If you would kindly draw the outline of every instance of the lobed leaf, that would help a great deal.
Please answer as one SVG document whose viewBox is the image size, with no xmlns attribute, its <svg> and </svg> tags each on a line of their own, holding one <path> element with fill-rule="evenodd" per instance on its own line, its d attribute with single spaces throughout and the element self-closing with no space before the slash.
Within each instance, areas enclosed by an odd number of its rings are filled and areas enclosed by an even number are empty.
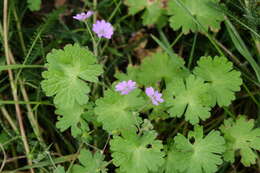
<svg viewBox="0 0 260 173">
<path fill-rule="evenodd" d="M 83 149 L 82 149 L 80 153 L 79 158 L 80 165 L 78 164 L 73 165 L 72 169 L 72 173 L 107 173 L 107 168 L 105 167 L 109 164 L 105 161 L 104 160 L 105 156 L 99 152 L 97 152 L 94 154 L 92 154 L 89 150 Z"/>
<path fill-rule="evenodd" d="M 163 146 L 161 141 L 155 139 L 157 135 L 154 131 L 147 131 L 142 135 L 138 135 L 133 131 L 126 131 L 122 133 L 122 137 L 116 135 L 110 142 L 113 160 L 114 165 L 121 167 L 119 172 L 130 173 L 147 173 L 150 171 L 158 171 L 159 167 L 163 165 L 164 161 L 163 156 L 164 158 L 164 153 L 162 152 Z"/>
<path fill-rule="evenodd" d="M 81 117 L 84 112 L 85 107 L 83 106 L 78 105 L 71 108 L 69 108 L 57 109 L 55 113 L 62 116 L 58 117 L 58 122 L 56 123 L 56 127 L 60 129 L 61 133 L 71 127 L 71 132 L 73 137 L 77 137 L 78 136 L 82 133 L 83 129 L 84 131 L 88 131 L 89 129 L 88 124 L 84 121 L 82 117 Z"/>
<path fill-rule="evenodd" d="M 162 6 L 162 1 L 160 0 L 125 0 L 125 3 L 128 7 L 129 5 L 129 14 L 133 15 L 144 9 L 145 9 L 145 11 L 142 17 L 143 20 L 143 24 L 146 25 L 155 24 L 161 16 L 163 11 Z"/>
<path fill-rule="evenodd" d="M 178 134 L 174 139 L 174 143 L 168 153 L 165 166 L 166 170 L 165 169 L 166 173 L 170 173 L 174 172 L 197 173 L 213 173 L 219 170 L 217 166 L 223 163 L 221 156 L 225 150 L 225 142 L 224 137 L 220 136 L 220 132 L 215 130 L 211 131 L 208 135 L 204 137 L 203 130 L 201 126 L 195 126 L 194 131 L 189 132 L 188 138 L 184 137 L 182 134 Z"/>
<path fill-rule="evenodd" d="M 219 5 L 219 0 L 173 0 L 168 2 L 168 13 L 173 16 L 171 16 L 169 20 L 170 22 L 170 26 L 175 30 L 182 28 L 182 32 L 186 34 L 190 32 L 190 31 L 195 32 L 199 31 L 203 32 L 209 28 L 214 31 L 219 30 L 220 28 L 220 22 L 224 20 L 224 14 L 218 9 Z"/>
<path fill-rule="evenodd" d="M 116 130 L 129 129 L 136 128 L 136 127 L 140 122 L 140 118 L 138 115 L 139 109 L 143 107 L 145 103 L 144 99 L 140 96 L 140 91 L 138 90 L 133 91 L 127 95 L 122 95 L 117 92 L 111 90 L 107 90 L 104 97 L 97 100 L 96 102 L 96 106 L 95 110 L 94 110 L 98 117 L 97 120 L 103 124 L 103 128 L 109 132 L 112 132 Z"/>
<path fill-rule="evenodd" d="M 55 168 L 54 173 L 66 173 L 64 167 L 63 167 L 59 165 L 58 165 L 56 169 Z"/>
<path fill-rule="evenodd" d="M 163 78 L 167 83 L 169 82 L 177 80 L 186 76 L 187 76 L 187 74 L 179 64 L 179 62 L 183 65 L 184 65 L 184 61 L 179 57 L 177 55 L 173 55 L 180 61 L 178 62 L 174 61 L 174 59 L 166 54 L 167 53 L 157 53 L 152 56 L 148 57 L 145 58 L 140 66 L 140 68 L 139 72 L 137 76 L 139 81 L 144 85 L 148 86 L 150 85 L 154 86 L 157 82 L 160 82 Z"/>
<path fill-rule="evenodd" d="M 88 98 L 87 94 L 91 91 L 86 81 L 91 82 L 95 82 L 99 81 L 97 77 L 103 72 L 101 65 L 96 64 L 96 59 L 92 53 L 86 49 L 80 47 L 80 46 L 76 44 L 74 45 L 68 45 L 64 47 L 64 50 L 54 50 L 47 55 L 47 65 L 48 71 L 44 71 L 42 75 L 44 79 L 41 84 L 43 89 L 46 93 L 47 96 L 54 96 L 54 101 L 55 105 L 59 108 L 64 108 L 73 107 L 78 104 L 83 105 L 88 102 Z"/>
<path fill-rule="evenodd" d="M 209 57 L 201 57 L 199 61 L 198 60 L 198 65 L 194 70 L 194 74 L 195 74 L 205 80 L 205 81 L 209 83 L 209 92 L 212 96 L 213 98 L 213 103 L 212 103 L 214 106 L 217 102 L 219 106 L 228 106 L 231 102 L 231 101 L 235 99 L 235 92 L 240 90 L 240 85 L 242 84 L 242 80 L 240 76 L 240 72 L 233 69 L 233 64 L 224 57 L 217 57 L 217 56 L 213 58 Z"/>
<path fill-rule="evenodd" d="M 168 111 L 172 117 L 180 117 L 183 115 L 185 116 L 185 120 L 189 121 L 192 124 L 198 124 L 200 119 L 204 120 L 210 117 L 210 112 L 209 112 L 211 108 L 210 105 L 211 100 L 210 93 L 208 93 L 208 84 L 204 83 L 203 79 L 198 78 L 193 75 L 191 75 L 185 79 L 181 79 L 174 81 L 166 86 L 166 90 L 165 94 L 166 100 L 166 104 L 170 107 Z"/>
<path fill-rule="evenodd" d="M 240 116 L 235 120 L 229 119 L 224 121 L 224 125 L 221 126 L 220 129 L 224 134 L 224 136 L 227 142 L 227 149 L 225 153 L 224 154 L 224 159 L 227 161 L 231 161 L 229 162 L 234 163 L 235 159 L 235 154 L 238 150 L 241 156 L 241 161 L 244 166 L 250 166 L 251 164 L 255 164 L 258 157 L 256 151 L 260 149 L 260 128 L 254 128 L 254 119 L 248 120 L 247 121 L 245 116 Z"/>
</svg>

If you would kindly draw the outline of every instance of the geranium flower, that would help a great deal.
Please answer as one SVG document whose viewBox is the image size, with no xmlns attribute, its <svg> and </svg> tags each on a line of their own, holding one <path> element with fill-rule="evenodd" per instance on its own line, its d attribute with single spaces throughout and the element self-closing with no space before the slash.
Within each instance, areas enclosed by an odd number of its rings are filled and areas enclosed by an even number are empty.
<svg viewBox="0 0 260 173">
<path fill-rule="evenodd" d="M 92 11 L 88 11 L 87 13 L 83 12 L 78 14 L 72 17 L 75 19 L 81 21 L 83 21 L 92 16 L 94 12 Z"/>
<path fill-rule="evenodd" d="M 106 20 L 102 20 L 100 21 L 96 21 L 95 25 L 94 23 L 93 26 L 92 30 L 97 34 L 99 38 L 103 37 L 109 39 L 111 39 L 111 37 L 113 34 L 114 30 L 111 24 L 110 23 L 105 21 Z"/>
<path fill-rule="evenodd" d="M 115 86 L 117 92 L 118 90 L 122 95 L 126 95 L 130 93 L 130 92 L 136 88 L 136 82 L 135 82 L 131 80 L 127 81 L 123 81 L 119 83 Z"/>
<path fill-rule="evenodd" d="M 145 92 L 146 94 L 151 100 L 154 105 L 160 105 L 158 104 L 164 102 L 164 99 L 161 98 L 162 94 L 157 91 L 156 91 L 151 87 L 147 87 L 149 88 L 146 88 Z"/>
</svg>

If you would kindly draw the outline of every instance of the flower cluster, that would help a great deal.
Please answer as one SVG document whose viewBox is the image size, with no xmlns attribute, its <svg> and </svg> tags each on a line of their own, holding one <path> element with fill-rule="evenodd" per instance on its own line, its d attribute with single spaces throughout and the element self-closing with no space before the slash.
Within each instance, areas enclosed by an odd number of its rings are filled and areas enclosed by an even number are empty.
<svg viewBox="0 0 260 173">
<path fill-rule="evenodd" d="M 137 83 L 131 80 L 127 80 L 129 81 L 123 81 L 119 83 L 115 86 L 115 90 L 119 92 L 123 95 L 127 95 L 128 94 L 132 91 L 137 88 L 136 84 Z M 163 103 L 164 101 L 165 100 L 161 98 L 162 96 L 162 94 L 158 91 L 153 89 L 152 87 L 147 87 L 149 88 L 146 88 L 145 92 L 146 94 L 151 100 L 154 105 L 159 105 L 159 103 Z"/>
<path fill-rule="evenodd" d="M 114 32 L 114 29 L 112 25 L 110 24 L 112 23 L 107 22 L 104 20 L 99 20 L 94 24 L 93 25 L 92 30 L 96 33 L 99 38 L 104 38 L 111 39 L 112 36 Z M 73 16 L 73 18 L 80 21 L 84 21 L 93 15 L 95 13 L 92 11 L 88 11 L 87 13 L 83 12 L 83 13 L 76 14 L 78 15 Z"/>
</svg>

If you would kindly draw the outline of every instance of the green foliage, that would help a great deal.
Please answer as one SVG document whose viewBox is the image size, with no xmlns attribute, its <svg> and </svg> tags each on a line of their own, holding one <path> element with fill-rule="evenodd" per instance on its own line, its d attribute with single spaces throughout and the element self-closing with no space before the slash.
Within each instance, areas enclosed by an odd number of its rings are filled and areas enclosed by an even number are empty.
<svg viewBox="0 0 260 173">
<path fill-rule="evenodd" d="M 59 108 L 65 108 L 72 107 L 79 105 L 83 105 L 88 102 L 88 98 L 87 94 L 91 91 L 88 85 L 85 81 L 91 82 L 95 82 L 99 81 L 97 77 L 103 72 L 101 65 L 96 64 L 96 59 L 92 53 L 86 49 L 79 46 L 80 45 L 74 44 L 76 45 L 68 45 L 64 47 L 64 50 L 54 50 L 47 55 L 47 62 L 46 66 L 49 70 L 42 73 L 44 79 L 41 84 L 43 89 L 46 93 L 47 96 L 54 96 L 54 101 L 55 105 Z"/>
<path fill-rule="evenodd" d="M 4 144 L 4 143 L 8 142 L 9 138 L 9 136 L 5 133 L 3 132 L 5 131 L 0 131 L 0 144 Z M 6 148 L 7 148 L 7 144 L 6 146 L 3 147 Z"/>
<path fill-rule="evenodd" d="M 46 14 L 42 20 L 44 21 L 41 25 L 40 24 L 31 36 L 30 35 L 30 40 L 28 44 L 27 45 L 27 50 L 29 50 L 24 61 L 25 64 L 29 64 L 33 63 L 36 59 L 37 58 L 42 55 L 44 51 L 43 46 L 43 41 L 44 41 L 46 37 L 43 37 L 53 32 L 54 29 L 56 29 L 59 17 L 59 15 L 65 11 L 65 10 L 61 8 L 51 11 L 50 13 Z"/>
<path fill-rule="evenodd" d="M 156 23 L 158 19 L 159 19 L 162 14 L 163 10 L 161 6 L 161 0 L 125 0 L 126 5 L 130 6 L 129 7 L 129 14 L 133 15 L 144 9 L 145 9 L 145 11 L 142 17 L 144 26 L 145 25 L 148 25 Z"/>
<path fill-rule="evenodd" d="M 147 1 L 145 0 L 139 0 L 141 1 L 133 0 L 127 0 L 125 1 L 126 5 L 130 6 L 129 7 L 129 13 L 133 15 L 142 10 L 145 8 Z"/>
<path fill-rule="evenodd" d="M 125 131 L 122 133 L 122 137 L 116 135 L 110 142 L 113 160 L 113 162 L 115 165 L 120 167 L 120 172 L 127 173 L 147 173 L 150 171 L 157 171 L 163 165 L 164 161 L 163 156 L 164 158 L 164 153 L 162 152 L 163 146 L 160 140 L 156 140 L 157 134 L 153 131 L 149 131 L 145 132 L 141 135 L 137 135 L 134 131 Z"/>
<path fill-rule="evenodd" d="M 175 55 L 174 54 L 175 58 L 169 56 L 165 53 L 156 53 L 150 57 L 146 57 L 140 66 L 140 70 L 138 73 L 138 81 L 140 81 L 143 85 L 150 86 L 154 86 L 155 84 L 163 79 L 168 83 L 169 82 L 177 80 L 184 77 L 186 74 L 181 65 L 184 65 L 184 61 L 179 57 Z M 178 59 L 178 62 L 175 61 L 175 59 Z"/>
<path fill-rule="evenodd" d="M 212 95 L 213 99 L 213 104 L 214 106 L 217 102 L 219 106 L 228 106 L 235 97 L 234 92 L 239 91 L 240 89 L 240 85 L 242 84 L 242 80 L 240 77 L 240 72 L 234 70 L 232 66 L 232 63 L 228 61 L 225 57 L 213 57 L 215 58 L 207 57 L 201 57 L 199 61 L 197 62 L 199 66 L 194 69 L 194 73 L 209 83 L 209 93 Z"/>
<path fill-rule="evenodd" d="M 231 119 L 225 120 L 223 125 L 220 128 L 223 133 L 225 138 L 227 142 L 227 149 L 225 153 L 224 154 L 224 159 L 227 161 L 231 161 L 229 162 L 234 163 L 235 159 L 235 154 L 238 150 L 241 156 L 241 161 L 245 166 L 249 166 L 256 163 L 257 155 L 256 150 L 260 151 L 260 128 L 254 128 L 254 119 L 248 120 L 247 121 L 245 116 L 239 116 L 235 121 Z"/>
<path fill-rule="evenodd" d="M 76 44 L 74 45 L 68 45 L 64 47 L 64 50 L 54 50 L 47 55 L 47 62 L 46 66 L 49 70 L 42 73 L 44 79 L 41 84 L 43 89 L 46 93 L 47 96 L 54 96 L 54 101 L 55 105 L 58 109 L 55 113 L 62 115 L 57 123 L 57 127 L 63 131 L 71 127 L 72 133 L 74 137 L 78 136 L 81 132 L 81 130 L 78 126 L 79 121 L 80 123 L 82 113 L 84 112 L 84 106 L 88 101 L 88 95 L 87 95 L 90 91 L 89 85 L 85 82 L 96 82 L 98 81 L 97 77 L 102 73 L 102 66 L 97 64 L 96 63 L 96 59 L 92 53 L 86 49 L 80 47 L 80 46 Z"/>
<path fill-rule="evenodd" d="M 1 66 L 0 95 L 1 114 L 0 119 L 0 172 L 14 172 L 18 171 L 66 173 L 104 173 L 108 172 L 127 173 L 225 173 L 233 170 L 234 164 L 238 172 L 259 172 L 260 133 L 259 126 L 259 118 L 255 121 L 246 119 L 259 117 L 259 56 L 260 49 L 258 29 L 258 0 L 233 1 L 207 0 L 136 0 L 74 1 L 54 0 L 50 1 L 34 0 L 8 0 L 8 7 L 0 0 L 0 8 L 7 13 L 0 28 L 0 39 L 2 43 L 0 61 Z M 114 28 L 114 36 L 110 39 L 99 39 L 93 31 L 93 24 L 96 19 L 110 21 Z M 136 82 L 136 88 L 127 95 L 122 95 L 115 90 L 115 83 L 130 80 Z M 152 87 L 163 95 L 164 102 L 155 106 L 151 100 L 162 95 L 155 92 L 154 96 L 147 96 L 145 91 L 147 87 Z M 73 15 L 94 10 L 95 15 L 83 22 L 76 20 Z M 249 115 L 226 120 L 228 116 L 236 117 L 237 113 L 244 113 Z M 24 158 L 11 161 L 18 156 L 26 156 Z M 125 71 L 126 67 L 127 73 L 117 73 L 119 69 Z M 220 128 L 223 136 L 215 130 Z M 225 14 L 225 25 L 221 24 Z M 64 46 L 73 42 L 78 44 Z M 239 89 L 243 81 L 243 90 Z M 233 67 L 231 61 L 238 65 Z M 122 1 L 130 8 L 123 6 Z M 58 49 L 49 53 L 52 48 Z M 106 71 L 101 75 L 103 67 Z M 203 134 L 202 126 L 205 130 Z"/>
<path fill-rule="evenodd" d="M 238 51 L 249 63 L 255 72 L 257 78 L 260 83 L 260 66 L 251 54 L 245 42 L 241 37 L 236 29 L 228 19 L 226 19 L 225 22 L 226 27 L 230 37 L 235 47 Z M 259 34 L 258 36 L 258 40 L 260 38 Z M 257 32 L 254 32 L 254 34 L 257 34 Z M 256 19 L 250 18 L 254 20 Z M 259 44 L 258 42 L 257 44 Z"/>
<path fill-rule="evenodd" d="M 222 164 L 222 160 L 221 156 L 225 150 L 225 142 L 224 137 L 220 136 L 220 132 L 215 130 L 211 131 L 208 135 L 204 137 L 203 132 L 203 128 L 200 126 L 195 126 L 194 131 L 190 131 L 187 138 L 181 134 L 178 134 L 174 139 L 174 143 L 168 153 L 166 161 L 166 173 L 171 173 L 175 170 L 176 172 L 195 173 L 213 173 L 217 171 L 217 166 Z"/>
<path fill-rule="evenodd" d="M 88 131 L 89 129 L 88 124 L 83 120 L 82 115 L 84 112 L 84 106 L 77 105 L 72 108 L 69 108 L 57 109 L 55 113 L 62 116 L 58 117 L 58 122 L 56 123 L 56 127 L 60 129 L 61 133 L 62 132 L 66 130 L 71 127 L 71 130 L 72 136 L 76 137 L 80 135 L 84 131 Z"/>
<path fill-rule="evenodd" d="M 190 31 L 194 32 L 201 31 L 199 32 L 204 32 L 209 28 L 214 31 L 219 30 L 220 28 L 220 22 L 224 20 L 224 14 L 218 9 L 219 5 L 219 0 L 171 0 L 173 1 L 169 1 L 168 12 L 171 16 L 169 20 L 170 22 L 170 26 L 175 30 L 182 28 L 182 32 L 186 34 L 190 32 Z"/>
<path fill-rule="evenodd" d="M 188 75 L 187 71 L 184 70 L 184 61 L 180 57 L 175 54 L 174 53 L 174 57 L 171 57 L 164 52 L 160 52 L 152 55 L 145 58 L 144 59 L 139 67 L 137 66 L 131 66 L 131 65 L 127 67 L 127 74 L 122 73 L 118 73 L 117 72 L 116 77 L 121 80 L 133 80 L 145 86 L 155 86 L 159 81 L 164 80 L 168 83 L 175 80 L 186 77 Z"/>
<path fill-rule="evenodd" d="M 99 152 L 97 152 L 94 154 L 93 154 L 88 150 L 84 149 L 80 151 L 79 159 L 80 165 L 78 164 L 73 165 L 72 169 L 72 173 L 107 173 L 107 168 L 105 167 L 109 164 L 105 161 L 104 160 L 104 155 Z"/>
<path fill-rule="evenodd" d="M 174 81 L 166 86 L 166 104 L 171 107 L 168 111 L 172 117 L 180 117 L 183 115 L 185 116 L 185 120 L 189 121 L 192 124 L 198 124 L 200 119 L 204 120 L 208 118 L 210 115 L 210 106 L 211 98 L 210 93 L 207 92 L 209 87 L 209 85 L 205 83 L 204 82 L 201 78 L 196 77 L 193 75 L 191 75 L 185 79 L 181 79 Z"/>
<path fill-rule="evenodd" d="M 36 11 L 40 10 L 41 4 L 41 0 L 27 0 L 28 8 L 32 11 Z"/>
<path fill-rule="evenodd" d="M 139 66 L 128 65 L 127 68 L 127 73 L 118 72 L 114 75 L 118 80 L 122 81 L 126 80 L 124 81 L 130 80 L 137 81 L 139 84 L 138 75 L 140 71 Z"/>
<path fill-rule="evenodd" d="M 54 170 L 54 173 L 66 173 L 64 167 L 63 167 L 59 165 L 60 166 L 56 166 L 58 167 Z"/>
<path fill-rule="evenodd" d="M 115 76 L 121 80 L 134 80 L 146 87 L 149 86 L 158 86 L 158 82 L 164 80 L 166 84 L 166 90 L 163 97 L 166 98 L 166 102 L 165 106 L 160 106 L 159 112 L 162 116 L 161 118 L 167 117 L 167 115 L 163 116 L 163 111 L 168 107 L 169 107 L 168 111 L 171 117 L 180 117 L 184 115 L 186 120 L 193 124 L 198 124 L 200 119 L 205 120 L 210 117 L 210 110 L 218 103 L 219 106 L 228 106 L 235 97 L 235 92 L 239 91 L 242 80 L 239 72 L 233 69 L 233 65 L 224 57 L 201 57 L 198 62 L 198 66 L 193 70 L 193 74 L 186 71 L 183 66 L 184 64 L 183 60 L 177 56 L 173 58 L 164 53 L 157 53 L 152 56 L 146 57 L 142 62 L 140 66 L 128 66 L 127 73 L 117 73 Z M 155 108 L 151 114 L 155 119 L 154 111 L 159 108 Z"/>
<path fill-rule="evenodd" d="M 117 92 L 111 90 L 107 90 L 104 97 L 97 100 L 96 103 L 95 113 L 96 113 L 98 117 L 97 120 L 103 124 L 103 128 L 109 132 L 114 132 L 112 131 L 117 130 L 121 131 L 123 129 L 125 130 L 134 128 L 135 129 L 137 125 L 139 125 L 140 121 L 140 117 L 138 115 L 140 110 L 144 105 L 145 104 L 144 99 L 140 96 L 140 91 L 136 90 L 127 95 L 121 95 Z"/>
</svg>

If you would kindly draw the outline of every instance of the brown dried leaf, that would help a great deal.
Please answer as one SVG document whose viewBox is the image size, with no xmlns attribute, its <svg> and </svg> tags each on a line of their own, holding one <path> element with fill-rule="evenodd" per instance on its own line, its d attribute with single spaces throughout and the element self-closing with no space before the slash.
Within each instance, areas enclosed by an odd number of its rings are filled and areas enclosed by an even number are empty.
<svg viewBox="0 0 260 173">
<path fill-rule="evenodd" d="M 59 7 L 64 5 L 65 4 L 67 0 L 55 0 L 55 7 Z"/>
</svg>

